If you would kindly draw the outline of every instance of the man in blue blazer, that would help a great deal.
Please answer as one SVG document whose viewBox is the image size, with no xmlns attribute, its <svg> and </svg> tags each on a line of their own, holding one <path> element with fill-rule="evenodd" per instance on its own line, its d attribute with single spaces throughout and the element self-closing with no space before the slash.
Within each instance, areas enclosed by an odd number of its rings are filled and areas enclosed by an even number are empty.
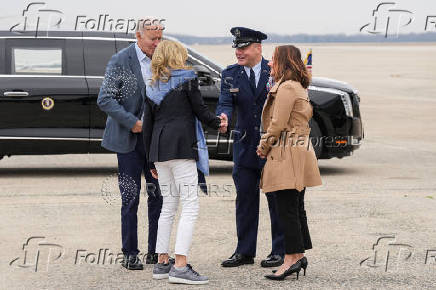
<svg viewBox="0 0 436 290">
<path fill-rule="evenodd" d="M 141 186 L 141 175 L 143 171 L 147 182 L 148 204 L 148 253 L 146 257 L 146 264 L 152 264 L 157 263 L 157 255 L 155 251 L 158 222 L 162 205 L 162 198 L 158 182 L 151 174 L 144 149 L 142 133 L 142 122 L 143 106 L 145 99 L 145 88 L 147 80 L 151 78 L 151 71 L 150 67 L 152 54 L 162 38 L 162 27 L 141 25 L 136 33 L 137 42 L 122 50 L 113 56 L 107 65 L 105 77 L 97 101 L 98 107 L 108 115 L 102 143 L 103 148 L 117 153 L 119 175 L 118 179 L 122 200 L 121 213 L 122 235 L 122 249 L 124 256 L 122 266 L 131 270 L 143 270 L 142 260 L 138 258 L 137 215 Z"/>
<path fill-rule="evenodd" d="M 261 114 L 267 95 L 267 85 L 270 75 L 270 69 L 267 61 L 262 56 L 262 50 L 261 41 L 268 37 L 261 32 L 242 27 L 234 27 L 230 31 L 234 36 L 233 46 L 236 50 L 237 64 L 231 65 L 222 72 L 221 92 L 216 112 L 217 116 L 223 113 L 227 115 L 230 123 L 233 111 L 237 109 L 237 120 L 235 130 L 232 134 L 234 138 L 233 145 L 233 156 L 234 166 L 232 175 L 237 190 L 236 207 L 236 221 L 238 241 L 234 254 L 228 259 L 222 262 L 222 267 L 234 267 L 246 264 L 253 264 L 256 250 L 259 216 L 259 184 L 262 170 L 265 160 L 259 158 L 255 152 L 260 139 L 261 132 Z M 267 194 L 271 223 L 272 239 L 272 250 L 266 259 L 261 262 L 261 267 L 274 267 L 283 264 L 284 248 L 284 235 L 280 227 L 274 197 Z M 227 130 L 223 129 L 222 134 Z"/>
</svg>

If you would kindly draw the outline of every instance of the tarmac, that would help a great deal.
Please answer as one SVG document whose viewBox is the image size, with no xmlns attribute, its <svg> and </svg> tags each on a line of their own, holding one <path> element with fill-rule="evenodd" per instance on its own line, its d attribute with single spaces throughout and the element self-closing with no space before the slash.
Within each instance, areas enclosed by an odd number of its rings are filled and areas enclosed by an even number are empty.
<svg viewBox="0 0 436 290">
<path fill-rule="evenodd" d="M 306 253 L 309 263 L 306 275 L 297 280 L 292 276 L 283 281 L 269 281 L 263 277 L 271 270 L 260 267 L 260 261 L 266 257 L 271 249 L 270 225 L 266 199 L 262 193 L 257 253 L 254 265 L 247 265 L 236 268 L 222 268 L 219 263 L 233 254 L 236 244 L 235 209 L 235 191 L 231 174 L 233 162 L 211 160 L 211 175 L 207 177 L 210 194 L 200 198 L 200 213 L 195 232 L 189 260 L 196 270 L 210 278 L 209 285 L 194 288 L 233 289 L 305 288 L 310 289 L 435 289 L 436 281 L 436 121 L 436 44 L 394 44 L 378 45 L 368 44 L 298 45 L 304 51 L 311 47 L 314 53 L 314 75 L 325 76 L 349 82 L 360 91 L 362 116 L 365 128 L 365 141 L 352 157 L 318 161 L 324 185 L 306 190 L 306 207 L 313 248 Z M 120 223 L 120 200 L 118 196 L 116 158 L 114 154 L 92 155 L 14 156 L 0 160 L 0 288 L 5 289 L 149 289 L 153 288 L 182 289 L 193 287 L 169 284 L 166 280 L 155 281 L 151 277 L 152 265 L 145 265 L 144 271 L 127 271 L 116 262 L 117 254 L 121 252 Z M 229 65 L 234 57 L 230 46 L 195 46 L 198 51 Z M 147 208 L 143 191 L 138 212 L 139 244 L 141 251 L 146 251 L 147 237 Z M 264 51 L 265 56 L 270 57 L 273 45 L 266 45 Z"/>
</svg>

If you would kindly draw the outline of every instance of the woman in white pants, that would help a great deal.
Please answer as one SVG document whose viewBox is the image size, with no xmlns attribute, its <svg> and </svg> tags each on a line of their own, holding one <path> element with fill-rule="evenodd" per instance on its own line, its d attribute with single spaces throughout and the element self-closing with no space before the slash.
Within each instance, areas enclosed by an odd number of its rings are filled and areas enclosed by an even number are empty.
<svg viewBox="0 0 436 290">
<path fill-rule="evenodd" d="M 199 275 L 187 262 L 187 258 L 191 244 L 195 223 L 198 216 L 199 204 L 197 189 L 198 183 L 197 165 L 204 165 L 204 151 L 208 149 L 197 145 L 200 141 L 204 144 L 204 136 L 199 121 L 214 129 L 218 129 L 222 126 L 227 126 L 227 120 L 225 116 L 215 116 L 204 103 L 198 87 L 198 80 L 195 72 L 185 65 L 187 58 L 187 51 L 182 45 L 174 41 L 164 40 L 158 46 L 153 55 L 151 67 L 152 73 L 152 79 L 145 89 L 147 97 L 144 108 L 144 121 L 143 128 L 145 149 L 151 166 L 153 175 L 158 179 L 163 199 L 163 204 L 158 224 L 156 251 L 159 255 L 158 261 L 153 270 L 153 278 L 158 279 L 169 278 L 169 282 L 192 284 L 204 284 L 208 282 L 207 277 Z M 182 209 L 177 231 L 175 249 L 175 265 L 171 265 L 168 255 L 172 225 L 180 202 Z"/>
<path fill-rule="evenodd" d="M 157 253 L 168 253 L 171 232 L 174 219 L 180 202 L 182 207 L 182 210 L 178 226 L 175 246 L 176 262 L 176 266 L 183 266 L 179 262 L 187 257 L 190 247 L 195 223 L 198 215 L 199 207 L 199 203 L 197 191 L 198 180 L 197 167 L 194 159 L 176 159 L 160 162 L 154 162 L 158 173 L 158 178 L 164 200 L 158 226 Z"/>
</svg>

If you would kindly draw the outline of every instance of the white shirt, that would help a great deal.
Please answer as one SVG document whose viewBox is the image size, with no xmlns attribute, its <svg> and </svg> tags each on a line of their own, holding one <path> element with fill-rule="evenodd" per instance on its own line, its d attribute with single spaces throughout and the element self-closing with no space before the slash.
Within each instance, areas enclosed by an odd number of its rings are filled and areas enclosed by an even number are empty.
<svg viewBox="0 0 436 290">
<path fill-rule="evenodd" d="M 256 88 L 258 83 L 258 82 L 260 78 L 261 71 L 261 67 L 262 59 L 259 63 L 252 67 L 253 70 L 255 75 L 255 80 Z M 244 66 L 245 71 L 248 77 L 249 79 L 250 77 L 250 67 Z"/>
<path fill-rule="evenodd" d="M 138 60 L 140 64 L 142 76 L 143 76 L 144 83 L 147 85 L 149 80 L 151 80 L 152 76 L 151 69 L 151 60 L 139 47 L 137 43 L 135 43 L 136 55 L 137 53 Z"/>
<path fill-rule="evenodd" d="M 147 86 L 148 81 L 150 81 L 152 77 L 151 66 L 151 60 L 139 47 L 137 43 L 135 43 L 135 47 L 138 60 L 141 68 L 141 72 L 143 77 L 144 82 Z M 143 120 L 144 114 L 142 114 L 141 119 L 142 120 Z"/>
</svg>

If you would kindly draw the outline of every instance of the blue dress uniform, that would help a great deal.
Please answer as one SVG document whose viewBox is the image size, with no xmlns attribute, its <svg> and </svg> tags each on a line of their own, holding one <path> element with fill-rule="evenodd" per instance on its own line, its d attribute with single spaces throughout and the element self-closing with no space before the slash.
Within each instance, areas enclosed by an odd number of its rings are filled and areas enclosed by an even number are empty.
<svg viewBox="0 0 436 290">
<path fill-rule="evenodd" d="M 236 219 L 238 242 L 235 253 L 251 257 L 256 256 L 256 249 L 259 215 L 259 204 L 260 194 L 259 185 L 261 174 L 265 161 L 257 156 L 256 151 L 261 135 L 261 120 L 262 110 L 268 93 L 266 85 L 270 76 L 270 69 L 268 65 L 268 61 L 262 58 L 259 77 L 256 88 L 252 88 L 249 77 L 244 66 L 236 64 L 228 66 L 222 73 L 221 92 L 216 112 L 219 116 L 222 112 L 228 116 L 230 125 L 233 110 L 237 110 L 237 120 L 234 132 L 233 155 L 234 166 L 232 175 L 237 190 L 236 207 Z M 280 227 L 275 204 L 274 196 L 267 195 L 271 221 L 272 239 L 272 255 L 284 256 L 284 236 Z M 255 32 L 267 37 L 263 33 L 244 28 L 234 28 L 230 31 L 236 36 L 233 47 L 239 47 L 248 45 L 252 42 L 261 42 L 252 40 L 251 35 L 258 36 Z"/>
</svg>

